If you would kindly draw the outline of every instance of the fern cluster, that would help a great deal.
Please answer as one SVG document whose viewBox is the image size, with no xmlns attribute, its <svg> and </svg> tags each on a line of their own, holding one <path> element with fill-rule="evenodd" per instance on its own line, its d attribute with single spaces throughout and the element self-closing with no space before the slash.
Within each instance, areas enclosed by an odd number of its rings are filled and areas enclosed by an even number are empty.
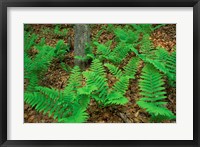
<svg viewBox="0 0 200 147">
<path fill-rule="evenodd" d="M 41 39 L 40 43 L 36 44 L 35 41 L 37 38 L 38 37 L 33 34 L 32 36 L 29 32 L 25 32 L 24 45 L 24 78 L 27 79 L 28 79 L 28 83 L 27 90 L 29 91 L 33 91 L 38 84 L 38 82 L 41 77 L 42 73 L 46 70 L 47 70 L 48 66 L 53 58 L 54 54 L 54 51 L 52 47 L 44 45 L 44 39 Z M 28 53 L 33 47 L 38 53 L 33 57 L 31 57 Z"/>
<path fill-rule="evenodd" d="M 81 89 L 79 89 L 81 86 L 81 79 L 82 77 L 79 66 L 75 66 L 72 71 L 67 85 L 64 90 L 59 90 L 51 88 L 44 87 L 38 86 L 36 87 L 34 92 L 26 92 L 25 95 L 25 101 L 37 110 L 37 111 L 42 112 L 45 114 L 47 113 L 49 117 L 53 116 L 53 118 L 58 120 L 58 122 L 70 122 L 77 123 L 84 122 L 88 119 L 88 114 L 85 112 L 90 99 L 88 95 L 92 92 L 91 87 L 89 93 L 85 93 L 81 92 Z"/>
<path fill-rule="evenodd" d="M 78 66 L 70 67 L 63 62 L 66 53 L 69 52 L 69 46 L 62 40 L 58 41 L 55 47 L 48 46 L 45 42 L 45 38 L 42 38 L 40 42 L 36 44 L 37 35 L 25 31 L 24 38 L 24 71 L 25 79 L 28 79 L 28 85 L 25 94 L 25 102 L 29 104 L 38 111 L 55 119 L 59 122 L 64 122 L 75 123 L 86 122 L 89 116 L 86 111 L 91 99 L 94 99 L 100 106 L 105 107 L 112 105 L 124 105 L 129 102 L 125 95 L 130 85 L 130 81 L 134 81 L 139 65 L 139 63 L 143 62 L 144 66 L 141 73 L 139 83 L 140 97 L 137 101 L 138 106 L 147 111 L 151 116 L 151 122 L 161 122 L 164 120 L 168 120 L 175 119 L 175 115 L 171 111 L 167 109 L 166 94 L 165 85 L 176 87 L 176 50 L 170 54 L 166 49 L 159 47 L 156 49 L 150 39 L 150 33 L 163 25 L 149 25 L 144 24 L 140 25 L 127 25 L 124 27 L 112 25 L 111 24 L 106 27 L 103 26 L 91 44 L 86 44 L 85 51 L 86 55 L 85 57 L 75 56 L 75 58 L 86 62 L 91 59 L 90 67 L 87 70 L 82 72 Z M 54 58 L 58 58 L 60 61 L 60 65 L 64 70 L 70 74 L 69 78 L 65 87 L 61 90 L 40 86 L 39 82 L 48 68 Z M 108 41 L 103 44 L 98 42 L 98 38 L 105 31 L 111 32 L 115 35 L 113 40 Z M 54 31 L 57 36 L 62 37 L 67 34 L 67 29 L 61 29 L 61 25 L 56 25 Z M 114 78 L 114 84 L 110 86 L 107 77 L 110 73 Z M 36 50 L 37 52 L 33 57 L 28 53 L 32 50 Z M 125 60 L 129 60 L 127 64 L 122 67 L 121 63 Z M 111 48 L 113 41 L 117 42 L 115 46 Z M 167 83 L 163 79 L 167 77 Z M 128 56 L 131 52 L 136 53 Z"/>
<path fill-rule="evenodd" d="M 86 79 L 86 83 L 88 87 L 96 87 L 96 89 L 93 93 L 92 96 L 96 101 L 105 106 L 114 104 L 121 105 L 126 104 L 128 101 L 126 97 L 124 96 L 126 92 L 128 89 L 129 83 L 129 79 L 133 78 L 136 73 L 137 63 L 138 65 L 138 60 L 133 58 L 129 62 L 124 68 L 124 70 L 119 69 L 119 68 L 112 64 L 106 63 L 103 65 L 101 61 L 98 59 L 93 60 L 89 71 L 85 71 L 83 74 Z M 116 83 L 111 87 L 108 86 L 108 81 L 106 77 L 105 71 L 105 67 L 109 69 L 110 73 L 112 73 L 117 79 Z"/>
</svg>

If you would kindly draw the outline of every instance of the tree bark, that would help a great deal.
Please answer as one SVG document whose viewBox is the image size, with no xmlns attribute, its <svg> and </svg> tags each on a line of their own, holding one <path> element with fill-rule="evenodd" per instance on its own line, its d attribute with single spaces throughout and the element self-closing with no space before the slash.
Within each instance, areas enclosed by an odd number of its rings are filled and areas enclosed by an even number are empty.
<svg viewBox="0 0 200 147">
<path fill-rule="evenodd" d="M 85 51 L 86 43 L 89 43 L 90 41 L 90 30 L 89 25 L 83 24 L 76 24 L 75 27 L 75 31 L 74 46 L 74 55 L 77 56 L 85 57 L 86 56 Z M 86 63 L 78 59 L 75 59 L 75 65 L 78 65 L 82 70 L 85 69 Z"/>
</svg>

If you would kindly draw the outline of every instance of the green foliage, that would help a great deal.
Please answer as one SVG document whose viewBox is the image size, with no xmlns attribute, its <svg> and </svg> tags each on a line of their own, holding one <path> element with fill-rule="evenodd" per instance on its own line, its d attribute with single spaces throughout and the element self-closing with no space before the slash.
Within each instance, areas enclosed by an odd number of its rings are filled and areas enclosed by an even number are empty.
<svg viewBox="0 0 200 147">
<path fill-rule="evenodd" d="M 125 75 L 131 77 L 129 78 L 135 79 L 135 74 L 136 74 L 139 62 L 139 58 L 135 57 L 131 58 L 127 65 L 124 67 L 123 66 L 124 72 Z"/>
<path fill-rule="evenodd" d="M 110 43 L 109 41 L 107 45 L 105 44 L 101 44 L 96 42 L 94 43 L 97 47 L 97 55 L 96 57 L 100 60 L 102 61 L 105 60 L 105 59 L 110 61 L 114 63 L 115 64 L 119 64 L 121 63 L 123 59 L 125 59 L 128 54 L 129 53 L 132 46 L 123 42 L 119 42 L 119 44 L 111 51 L 110 47 Z"/>
<path fill-rule="evenodd" d="M 62 61 L 63 60 L 65 55 L 69 50 L 69 46 L 66 44 L 65 43 L 63 40 L 59 40 L 56 45 L 55 50 L 55 57 L 57 57 Z"/>
<path fill-rule="evenodd" d="M 58 35 L 60 37 L 65 37 L 67 35 L 68 31 L 67 29 L 61 29 L 61 25 L 56 25 L 54 30 L 54 34 Z"/>
<path fill-rule="evenodd" d="M 28 79 L 28 85 L 26 88 L 26 90 L 30 91 L 34 91 L 35 87 L 37 86 L 42 74 L 46 69 L 47 71 L 48 66 L 53 58 L 54 54 L 54 50 L 52 47 L 44 45 L 46 39 L 42 38 L 41 41 L 37 44 L 36 45 L 35 41 L 37 38 L 38 37 L 34 34 L 29 33 L 31 32 L 25 32 L 24 43 L 24 78 L 27 79 Z M 35 49 L 39 52 L 33 57 L 32 57 L 28 54 L 31 50 L 33 48 Z"/>
<path fill-rule="evenodd" d="M 154 48 L 152 43 L 150 39 L 149 40 L 150 36 L 149 34 L 144 34 L 141 41 L 140 42 L 140 52 L 145 54 L 148 55 L 149 55 L 149 54 Z"/>
<path fill-rule="evenodd" d="M 171 111 L 167 109 L 166 92 L 164 85 L 175 87 L 176 85 L 176 50 L 170 54 L 165 48 L 157 47 L 156 49 L 150 39 L 151 32 L 164 25 L 139 24 L 141 25 L 124 25 L 126 26 L 109 24 L 102 27 L 90 44 L 86 44 L 85 51 L 86 56 L 75 56 L 75 58 L 90 64 L 89 68 L 82 72 L 77 65 L 72 68 L 64 63 L 64 58 L 67 52 L 69 52 L 69 47 L 63 40 L 59 40 L 54 48 L 46 44 L 45 38 L 42 38 L 39 43 L 36 43 L 38 36 L 30 32 L 31 28 L 29 26 L 25 26 L 24 40 L 24 78 L 29 81 L 25 90 L 25 102 L 29 104 L 38 111 L 51 117 L 51 116 L 59 122 L 74 123 L 86 122 L 89 116 L 86 111 L 91 98 L 95 100 L 98 104 L 100 106 L 104 107 L 116 105 L 124 105 L 128 103 L 126 95 L 127 92 L 131 83 L 135 81 L 135 76 L 139 66 L 143 66 L 142 73 L 137 75 L 140 77 L 139 86 L 141 98 L 136 102 L 139 106 L 147 111 L 151 116 L 151 122 L 160 122 L 167 120 L 175 119 L 175 115 Z M 54 58 L 60 59 L 60 67 L 62 68 L 70 75 L 65 87 L 61 90 L 39 86 L 40 81 Z M 100 36 L 105 32 L 109 32 L 114 33 L 114 38 L 103 44 L 98 42 Z M 63 37 L 67 35 L 67 29 L 61 29 L 61 25 L 55 25 L 54 33 L 59 38 Z M 113 79 L 108 79 L 110 73 L 116 78 Z M 129 60 L 126 65 L 121 63 L 125 61 Z M 32 50 L 36 51 L 34 55 L 31 54 Z M 167 79 L 164 83 L 163 77 L 167 77 Z M 128 54 L 133 51 L 136 54 Z"/>
<path fill-rule="evenodd" d="M 109 105 L 123 105 L 127 103 L 128 101 L 129 100 L 120 93 L 116 92 L 110 92 L 109 94 L 108 92 L 107 98 L 104 105 L 106 106 Z"/>
<path fill-rule="evenodd" d="M 158 25 L 154 27 L 153 26 L 152 24 L 132 24 L 132 26 L 137 32 L 145 34 L 149 34 L 153 31 L 165 25 L 165 24 Z"/>
<path fill-rule="evenodd" d="M 107 63 L 103 65 L 106 67 L 107 67 L 112 74 L 119 79 L 122 75 L 122 71 L 117 67 L 111 64 Z"/>
<path fill-rule="evenodd" d="M 35 42 L 37 38 L 37 35 L 33 34 L 29 33 L 31 32 L 26 32 L 25 30 L 24 35 L 24 51 L 26 52 L 32 48 L 30 47 L 33 47 L 36 43 Z"/>
<path fill-rule="evenodd" d="M 63 62 L 60 63 L 61 68 L 67 72 L 70 72 L 72 70 L 71 67 Z"/>
<path fill-rule="evenodd" d="M 71 87 L 70 88 L 70 89 L 75 90 L 81 86 L 81 78 L 82 80 L 80 68 L 78 66 L 74 66 L 74 67 L 71 72 L 72 73 L 68 81 L 68 87 L 65 88 Z"/>
<path fill-rule="evenodd" d="M 100 60 L 96 59 L 94 60 L 93 60 L 90 68 L 91 70 L 92 71 L 96 74 L 100 76 L 106 77 L 105 76 L 105 70 L 102 63 L 101 64 Z"/>
<path fill-rule="evenodd" d="M 48 117 L 53 116 L 53 118 L 58 120 L 58 122 L 77 123 L 84 122 L 88 119 L 88 114 L 86 113 L 86 109 L 90 99 L 89 95 L 94 89 L 84 92 L 85 91 L 89 89 L 85 89 L 87 88 L 77 90 L 81 85 L 81 77 L 80 68 L 77 66 L 75 66 L 72 71 L 67 85 L 64 90 L 58 90 L 51 88 L 37 86 L 35 89 L 37 91 L 31 92 L 26 92 L 25 95 L 25 101 L 33 107 L 38 111 L 43 113 L 44 114 L 48 113 Z"/>
<path fill-rule="evenodd" d="M 138 34 L 135 33 L 131 30 L 126 30 L 118 28 L 119 29 L 115 29 L 114 32 L 117 37 L 121 42 L 128 43 L 134 43 L 138 41 Z"/>
<path fill-rule="evenodd" d="M 128 90 L 129 82 L 129 77 L 125 76 L 122 76 L 119 80 L 120 81 L 118 81 L 114 84 L 112 89 L 113 91 L 117 91 L 119 93 L 123 95 L 125 94 L 126 90 Z"/>
<path fill-rule="evenodd" d="M 158 71 L 154 66 L 150 64 L 146 64 L 142 71 L 141 79 L 139 85 L 141 91 L 140 94 L 142 97 L 137 102 L 138 105 L 142 108 L 146 110 L 152 117 L 152 121 L 158 121 L 174 119 L 175 117 L 173 113 L 169 110 L 167 109 L 165 105 L 168 104 L 164 101 L 162 101 L 166 98 L 165 93 L 166 95 L 164 84 L 164 82 L 161 75 Z"/>
<path fill-rule="evenodd" d="M 174 87 L 177 85 L 175 85 L 176 79 L 176 51 L 175 51 L 170 55 L 169 55 L 166 61 L 166 67 L 168 71 L 167 75 L 169 80 L 169 84 Z"/>
<path fill-rule="evenodd" d="M 122 70 L 120 73 L 119 69 L 117 72 L 117 68 L 110 64 L 105 64 L 105 66 L 109 68 L 111 72 L 119 78 L 119 82 L 118 80 L 110 89 L 108 86 L 108 82 L 105 74 L 105 70 L 102 63 L 98 59 L 94 59 L 92 63 L 89 71 L 85 71 L 83 74 L 83 75 L 86 79 L 86 83 L 87 87 L 92 87 L 96 90 L 93 91 L 92 98 L 93 98 L 98 102 L 101 104 L 105 105 L 104 106 L 116 104 L 118 105 L 122 105 L 128 102 L 127 98 L 124 97 L 124 95 L 126 91 L 128 88 L 129 81 L 129 77 L 125 76 L 121 76 L 121 77 L 118 75 L 122 74 Z"/>
<path fill-rule="evenodd" d="M 86 79 L 86 86 L 91 87 L 97 87 L 97 91 L 96 89 L 92 96 L 92 98 L 93 98 L 98 102 L 103 103 L 105 102 L 108 90 L 107 78 L 92 71 L 87 71 L 83 73 L 83 75 Z"/>
<path fill-rule="evenodd" d="M 116 64 L 120 64 L 121 63 L 123 59 L 127 58 L 126 57 L 130 51 L 130 49 L 132 46 L 128 44 L 121 42 L 112 50 L 114 51 L 110 54 L 109 59 L 111 61 Z"/>
<path fill-rule="evenodd" d="M 152 50 L 147 54 L 139 54 L 139 53 L 135 48 L 131 48 L 131 52 L 132 51 L 141 59 L 146 63 L 150 63 L 150 64 L 154 65 L 154 67 L 163 73 L 167 76 L 169 81 L 168 81 L 170 86 L 175 87 L 176 85 L 176 51 L 172 52 L 171 54 L 164 48 L 158 47 L 157 49 L 153 50 Z"/>
<path fill-rule="evenodd" d="M 93 52 L 93 48 L 92 48 L 91 44 L 86 44 L 85 50 L 85 54 L 86 54 L 84 57 L 80 56 L 76 56 L 73 58 L 78 59 L 82 61 L 87 62 L 88 60 L 92 60 L 95 59 L 95 56 Z"/>
</svg>

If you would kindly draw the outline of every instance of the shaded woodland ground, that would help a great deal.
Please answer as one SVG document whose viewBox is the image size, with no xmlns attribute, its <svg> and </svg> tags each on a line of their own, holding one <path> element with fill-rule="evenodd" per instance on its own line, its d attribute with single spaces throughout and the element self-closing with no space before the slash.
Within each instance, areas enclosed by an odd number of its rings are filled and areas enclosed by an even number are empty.
<svg viewBox="0 0 200 147">
<path fill-rule="evenodd" d="M 87 123 L 146 123 L 150 121 L 150 116 L 145 110 L 140 108 L 137 104 L 136 101 L 141 97 L 138 84 L 140 77 L 142 68 L 144 67 L 144 63 L 140 62 L 135 76 L 136 78 L 130 80 L 128 89 L 125 95 L 128 100 L 128 103 L 124 105 L 117 105 L 105 107 L 99 107 L 97 103 L 94 99 L 91 99 L 88 107 L 87 112 L 89 116 Z M 60 28 L 65 28 L 68 30 L 66 35 L 61 36 L 54 34 L 55 25 L 47 24 L 36 24 L 28 26 L 31 28 L 33 33 L 37 34 L 38 36 L 36 43 L 39 43 L 44 36 L 46 40 L 46 44 L 50 46 L 55 47 L 57 42 L 61 39 L 70 46 L 70 51 L 64 55 L 63 62 L 72 68 L 74 67 L 74 30 L 73 25 L 66 24 L 62 24 Z M 59 89 L 63 89 L 65 86 L 70 74 L 65 71 L 60 64 L 60 60 L 54 59 L 51 63 L 43 77 L 40 81 L 39 85 L 51 88 Z M 176 45 L 176 25 L 170 24 L 161 27 L 152 32 L 149 39 L 152 41 L 154 47 L 162 47 L 166 49 L 169 53 L 173 52 Z M 35 110 L 35 108 L 24 102 L 24 123 L 56 123 L 58 119 L 53 119 L 53 117 L 49 117 L 41 112 L 40 113 Z M 165 85 L 167 98 L 165 100 L 167 103 L 167 108 L 176 114 L 176 88 Z M 114 40 L 116 34 L 105 30 L 99 35 L 98 42 L 103 44 L 110 40 Z M 102 27 L 107 25 L 100 24 L 98 25 L 93 25 L 91 28 L 91 39 L 97 36 Z M 107 72 L 106 78 L 107 76 L 109 86 L 112 86 L 116 81 L 115 77 L 111 73 Z M 122 67 L 127 64 L 131 57 L 136 56 L 132 51 L 120 65 Z M 37 54 L 37 50 L 33 49 L 29 52 L 30 56 Z M 115 47 L 117 43 L 113 41 L 111 45 L 111 49 Z M 175 120 L 166 120 L 165 123 L 175 122 Z M 25 78 L 24 83 L 25 87 L 27 86 L 28 82 Z M 138 45 L 136 49 L 141 48 Z M 89 68 L 89 64 L 87 68 Z"/>
</svg>

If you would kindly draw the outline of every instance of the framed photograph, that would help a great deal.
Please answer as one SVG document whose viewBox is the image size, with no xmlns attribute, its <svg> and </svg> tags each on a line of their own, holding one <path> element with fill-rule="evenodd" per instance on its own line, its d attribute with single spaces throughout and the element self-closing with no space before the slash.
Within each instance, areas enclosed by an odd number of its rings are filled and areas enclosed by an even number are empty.
<svg viewBox="0 0 200 147">
<path fill-rule="evenodd" d="M 1 106 L 0 113 L 0 146 L 46 146 L 50 145 L 57 146 L 147 146 L 199 146 L 199 95 L 198 91 L 199 85 L 199 28 L 200 4 L 198 0 L 165 0 L 161 1 L 155 0 L 148 1 L 144 0 L 108 1 L 99 0 L 95 2 L 91 0 L 62 0 L 58 1 L 54 0 L 30 0 L 26 1 L 20 0 L 4 0 L 0 2 L 1 13 L 0 64 L 1 72 L 0 102 Z"/>
</svg>

